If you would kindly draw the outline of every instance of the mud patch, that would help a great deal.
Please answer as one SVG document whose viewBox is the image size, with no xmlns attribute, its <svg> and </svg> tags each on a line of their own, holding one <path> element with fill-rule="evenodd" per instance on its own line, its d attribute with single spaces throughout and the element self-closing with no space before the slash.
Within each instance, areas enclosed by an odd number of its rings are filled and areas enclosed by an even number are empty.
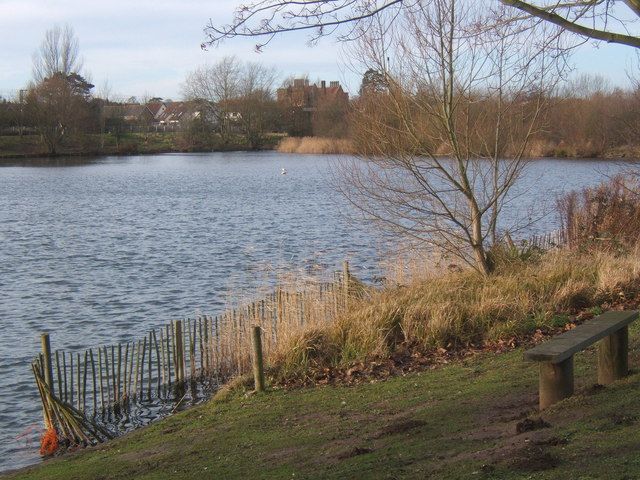
<svg viewBox="0 0 640 480">
<path fill-rule="evenodd" d="M 599 393 L 605 389 L 605 386 L 601 384 L 593 384 L 593 385 L 589 387 L 584 390 L 584 394 L 588 396 L 594 395 Z"/>
<path fill-rule="evenodd" d="M 637 416 L 632 416 L 617 414 L 612 414 L 611 419 L 613 425 L 618 426 L 628 426 L 632 425 L 637 422 Z"/>
<path fill-rule="evenodd" d="M 516 426 L 516 433 L 518 434 L 550 427 L 550 424 L 544 420 L 540 417 L 536 419 L 527 418 L 520 422 Z"/>
<path fill-rule="evenodd" d="M 532 442 L 534 445 L 541 446 L 556 446 L 567 445 L 569 442 L 567 438 L 565 438 L 554 436 L 545 438 L 533 439 Z"/>
<path fill-rule="evenodd" d="M 355 447 L 351 449 L 336 456 L 338 460 L 343 460 L 365 454 L 372 453 L 374 450 L 370 448 L 362 447 Z"/>
<path fill-rule="evenodd" d="M 516 470 L 528 472 L 532 472 L 548 470 L 557 467 L 560 463 L 560 459 L 544 449 L 544 447 L 534 445 L 515 452 L 511 460 L 507 462 L 508 466 Z"/>
<path fill-rule="evenodd" d="M 377 432 L 373 434 L 372 439 L 379 439 L 388 436 L 405 433 L 423 426 L 426 425 L 426 422 L 419 420 L 413 419 L 409 419 L 393 423 L 384 427 Z"/>
</svg>

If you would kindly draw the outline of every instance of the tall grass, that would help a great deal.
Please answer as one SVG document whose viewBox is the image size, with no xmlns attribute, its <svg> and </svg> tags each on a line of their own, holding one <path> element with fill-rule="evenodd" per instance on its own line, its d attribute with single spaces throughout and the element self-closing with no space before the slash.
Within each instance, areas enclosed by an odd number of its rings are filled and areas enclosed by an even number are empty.
<svg viewBox="0 0 640 480">
<path fill-rule="evenodd" d="M 278 144 L 277 151 L 283 153 L 314 154 L 349 154 L 354 152 L 352 144 L 349 140 L 344 139 L 320 137 L 286 137 Z"/>
<path fill-rule="evenodd" d="M 365 297 L 353 298 L 347 308 L 333 320 L 293 332 L 279 346 L 272 358 L 273 373 L 282 378 L 307 375 L 309 368 L 324 368 L 388 356 L 401 346 L 424 352 L 440 348 L 450 349 L 524 336 L 538 329 L 564 325 L 568 316 L 593 307 L 607 308 L 622 300 L 634 298 L 640 290 L 640 259 L 635 252 L 619 256 L 611 252 L 593 251 L 588 256 L 568 249 L 550 251 L 527 259 L 503 262 L 495 275 L 484 277 L 470 271 L 453 271 L 420 279 L 415 276 L 409 284 L 390 286 L 368 293 Z"/>
</svg>

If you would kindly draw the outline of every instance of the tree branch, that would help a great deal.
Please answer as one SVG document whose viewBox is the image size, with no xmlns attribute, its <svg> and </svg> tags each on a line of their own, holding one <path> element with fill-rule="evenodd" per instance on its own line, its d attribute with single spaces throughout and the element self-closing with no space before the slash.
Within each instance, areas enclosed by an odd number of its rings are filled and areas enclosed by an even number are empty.
<svg viewBox="0 0 640 480">
<path fill-rule="evenodd" d="M 513 7 L 536 17 L 554 24 L 564 29 L 585 37 L 591 38 L 602 41 L 630 46 L 636 48 L 640 48 L 640 38 L 635 36 L 628 35 L 591 28 L 575 23 L 555 13 L 542 9 L 520 0 L 499 0 L 505 5 Z M 629 2 L 635 2 L 635 0 L 629 0 Z"/>
</svg>

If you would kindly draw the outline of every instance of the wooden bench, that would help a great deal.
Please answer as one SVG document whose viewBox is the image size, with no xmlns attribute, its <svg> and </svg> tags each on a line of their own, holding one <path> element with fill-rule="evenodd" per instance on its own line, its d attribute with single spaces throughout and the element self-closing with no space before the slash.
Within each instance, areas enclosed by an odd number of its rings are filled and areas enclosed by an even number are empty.
<svg viewBox="0 0 640 480">
<path fill-rule="evenodd" d="M 638 311 L 611 311 L 598 316 L 525 352 L 524 356 L 525 360 L 530 361 L 540 362 L 539 391 L 539 406 L 541 410 L 559 401 L 572 395 L 574 390 L 573 355 L 601 339 L 598 350 L 598 384 L 608 384 L 627 375 L 628 371 L 628 325 L 638 318 Z"/>
</svg>

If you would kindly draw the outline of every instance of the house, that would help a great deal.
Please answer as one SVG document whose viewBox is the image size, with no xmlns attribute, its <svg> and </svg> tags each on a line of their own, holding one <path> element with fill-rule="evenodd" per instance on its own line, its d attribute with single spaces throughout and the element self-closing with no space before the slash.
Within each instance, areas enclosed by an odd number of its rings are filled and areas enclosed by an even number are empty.
<svg viewBox="0 0 640 480">
<path fill-rule="evenodd" d="M 343 131 L 347 128 L 342 124 L 349 105 L 349 95 L 343 89 L 339 81 L 331 81 L 328 86 L 324 80 L 317 84 L 310 84 L 308 79 L 295 79 L 291 85 L 277 90 L 277 101 L 283 109 L 283 114 L 285 129 L 289 135 L 300 136 L 311 135 L 328 136 L 336 136 L 335 130 Z"/>
<path fill-rule="evenodd" d="M 126 103 L 122 104 L 117 104 L 107 105 L 103 107 L 103 114 L 105 119 L 121 119 L 130 124 L 147 124 L 152 123 L 154 119 L 154 115 L 147 105 L 134 103 Z"/>
<path fill-rule="evenodd" d="M 156 118 L 159 125 L 168 125 L 179 126 L 200 116 L 200 112 L 195 102 L 171 102 L 164 105 L 164 109 L 160 110 Z"/>
<path fill-rule="evenodd" d="M 327 102 L 344 104 L 348 104 L 349 98 L 348 93 L 344 91 L 339 81 L 330 81 L 328 88 L 325 80 L 321 80 L 320 85 L 310 83 L 308 79 L 294 79 L 293 84 L 277 90 L 277 98 L 278 102 L 296 108 L 300 108 L 308 112 L 315 112 L 321 104 Z"/>
</svg>

